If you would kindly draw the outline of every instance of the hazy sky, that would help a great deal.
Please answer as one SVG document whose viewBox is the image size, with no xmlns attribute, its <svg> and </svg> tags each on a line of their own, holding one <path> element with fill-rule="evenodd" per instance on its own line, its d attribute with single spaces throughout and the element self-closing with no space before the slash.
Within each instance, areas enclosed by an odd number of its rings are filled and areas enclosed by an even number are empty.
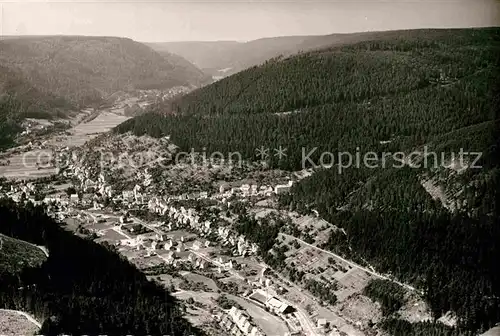
<svg viewBox="0 0 500 336">
<path fill-rule="evenodd" d="M 129 37 L 139 41 L 228 40 L 237 40 L 241 41 L 273 36 L 342 33 L 376 30 L 404 29 L 430 27 L 455 27 L 500 26 L 500 0 L 419 0 L 407 1 L 403 0 L 383 1 L 379 0 L 311 1 L 304 0 L 286 1 L 249 1 L 237 0 L 215 1 L 78 1 L 71 0 L 61 1 L 14 1 L 0 0 L 1 13 L 0 22 L 0 35 L 100 35 Z"/>
</svg>

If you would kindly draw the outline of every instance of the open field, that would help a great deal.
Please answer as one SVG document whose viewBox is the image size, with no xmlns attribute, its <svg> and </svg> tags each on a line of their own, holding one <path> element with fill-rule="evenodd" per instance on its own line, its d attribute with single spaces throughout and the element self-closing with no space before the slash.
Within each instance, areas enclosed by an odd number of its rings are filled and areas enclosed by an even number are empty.
<svg viewBox="0 0 500 336">
<path fill-rule="evenodd" d="M 320 245 L 326 242 L 330 235 L 331 230 L 338 230 L 337 227 L 320 218 L 308 215 L 303 216 L 295 212 L 289 212 L 279 211 L 275 209 L 265 207 L 269 202 L 268 200 L 264 200 L 257 203 L 255 207 L 250 210 L 257 218 L 262 218 L 267 216 L 272 213 L 278 213 L 285 214 L 291 218 L 293 223 L 297 226 L 298 229 L 304 232 L 308 232 L 311 237 L 313 237 L 315 244 Z"/>
<path fill-rule="evenodd" d="M 215 282 L 215 281 L 204 276 L 199 274 L 188 272 L 181 272 L 182 276 L 186 279 L 192 282 L 198 283 L 202 283 L 212 290 L 216 291 L 218 288 Z"/>
<path fill-rule="evenodd" d="M 175 286 L 176 282 L 177 284 L 181 281 L 177 278 L 172 277 L 170 274 L 162 274 L 160 275 L 149 275 L 146 277 L 150 280 L 152 279 L 156 280 L 166 287 L 168 288 L 173 285 Z"/>
<path fill-rule="evenodd" d="M 180 241 L 181 237 L 185 237 L 184 238 L 186 241 L 194 238 L 196 238 L 198 237 L 194 234 L 184 230 L 175 230 L 168 232 L 168 238 L 176 241 Z"/>
<path fill-rule="evenodd" d="M 314 238 L 315 244 L 320 245 L 328 241 L 330 234 L 331 230 L 337 230 L 337 228 L 323 219 L 310 216 L 302 216 L 298 214 L 294 213 L 290 213 L 293 223 L 302 231 L 308 232 L 310 236 Z"/>
<path fill-rule="evenodd" d="M 273 209 L 263 208 L 258 208 L 250 210 L 255 214 L 256 219 L 257 218 L 263 218 L 267 216 L 272 213 L 278 213 L 278 211 Z"/>
<path fill-rule="evenodd" d="M 315 297 L 301 285 L 289 284 L 289 292 L 284 295 L 286 299 L 299 305 L 303 308 L 309 307 L 312 313 L 312 319 L 325 318 L 339 330 L 351 335 L 363 335 L 365 331 L 371 329 L 370 325 L 382 319 L 381 306 L 362 294 L 363 290 L 370 281 L 381 277 L 371 271 L 364 269 L 335 255 L 288 235 L 280 233 L 280 240 L 282 245 L 286 245 L 290 248 L 286 253 L 286 263 L 306 273 L 306 278 L 313 279 L 322 283 L 335 283 L 337 288 L 334 292 L 338 302 L 334 305 L 328 305 Z M 430 310 L 423 300 L 415 291 L 403 286 L 407 293 L 408 301 L 398 312 L 402 319 L 412 322 L 424 321 L 430 319 Z M 322 221 L 313 221 L 317 224 Z M 309 220 L 307 225 L 312 225 Z"/>
<path fill-rule="evenodd" d="M 345 263 L 340 259 L 319 250 L 300 243 L 298 249 L 290 245 L 290 241 L 298 241 L 287 235 L 279 235 L 285 237 L 284 244 L 290 246 L 290 251 L 285 254 L 288 256 L 287 263 L 293 263 L 297 265 L 297 269 L 301 270 L 317 278 L 322 277 L 328 280 L 339 282 L 339 290 L 335 293 L 340 301 L 344 298 L 349 296 L 354 293 L 362 290 L 373 276 L 360 269 L 354 268 L 350 265 Z"/>
<path fill-rule="evenodd" d="M 37 162 L 42 163 L 44 159 L 49 158 L 50 151 L 44 150 L 33 150 L 14 155 L 9 158 L 11 164 L 7 166 L 0 166 L 0 176 L 10 179 L 34 179 L 49 176 L 56 174 L 56 168 L 42 168 L 38 169 L 36 165 Z"/>
<path fill-rule="evenodd" d="M 0 335 L 34 335 L 39 330 L 39 326 L 31 321 L 25 316 L 18 312 L 7 310 L 0 309 Z"/>
<path fill-rule="evenodd" d="M 214 307 L 215 305 L 214 299 L 215 301 L 220 294 L 215 293 L 203 292 L 199 292 L 187 291 L 181 290 L 174 293 L 173 292 L 173 296 L 181 300 L 185 301 L 190 298 L 193 298 L 196 302 L 209 307 Z M 207 322 L 211 322 L 213 319 L 212 315 L 205 309 L 200 309 L 189 307 L 187 311 L 186 318 L 190 321 L 195 325 L 201 325 Z"/>
<path fill-rule="evenodd" d="M 78 146 L 82 145 L 91 138 L 100 133 L 106 132 L 110 130 L 117 125 L 129 119 L 128 117 L 107 112 L 103 112 L 98 116 L 94 119 L 86 123 L 81 123 L 76 126 L 70 130 L 71 135 L 66 140 L 69 146 Z"/>
</svg>

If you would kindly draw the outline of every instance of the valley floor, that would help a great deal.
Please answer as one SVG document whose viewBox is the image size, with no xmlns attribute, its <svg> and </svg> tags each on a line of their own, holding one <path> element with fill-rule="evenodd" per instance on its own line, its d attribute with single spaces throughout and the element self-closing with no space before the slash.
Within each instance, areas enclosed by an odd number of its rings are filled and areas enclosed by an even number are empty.
<svg viewBox="0 0 500 336">
<path fill-rule="evenodd" d="M 129 118 L 114 112 L 103 111 L 98 116 L 87 123 L 83 122 L 76 125 L 68 131 L 70 135 L 55 135 L 44 141 L 42 146 L 28 146 L 18 147 L 16 153 L 5 158 L 9 160 L 11 164 L 4 166 L 0 166 L 0 176 L 12 179 L 32 179 L 50 176 L 56 174 L 57 170 L 56 166 L 43 164 L 45 160 L 51 157 L 54 149 L 56 151 L 68 147 L 80 146 L 100 134 L 108 131 Z M 40 168 L 36 165 L 40 163 Z"/>
</svg>

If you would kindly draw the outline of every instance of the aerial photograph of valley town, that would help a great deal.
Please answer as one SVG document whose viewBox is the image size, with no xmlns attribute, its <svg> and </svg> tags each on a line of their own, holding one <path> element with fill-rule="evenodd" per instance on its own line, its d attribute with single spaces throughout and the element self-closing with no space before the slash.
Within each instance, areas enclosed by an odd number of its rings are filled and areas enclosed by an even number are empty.
<svg viewBox="0 0 500 336">
<path fill-rule="evenodd" d="M 321 2 L 313 1 L 144 2 L 40 1 L 0 1 L 0 336 L 15 335 L 419 336 L 500 336 L 500 116 L 500 2 L 493 0 Z"/>
</svg>

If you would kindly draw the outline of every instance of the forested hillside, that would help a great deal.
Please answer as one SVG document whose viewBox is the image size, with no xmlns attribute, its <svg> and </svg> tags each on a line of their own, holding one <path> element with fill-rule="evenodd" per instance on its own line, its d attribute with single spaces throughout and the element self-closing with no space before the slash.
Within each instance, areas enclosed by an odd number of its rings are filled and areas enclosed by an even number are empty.
<svg viewBox="0 0 500 336">
<path fill-rule="evenodd" d="M 253 66 L 259 65 L 267 60 L 280 56 L 289 56 L 301 52 L 305 52 L 326 47 L 346 45 L 364 41 L 378 41 L 420 36 L 433 38 L 445 36 L 458 30 L 446 30 L 422 29 L 417 31 L 411 30 L 354 33 L 346 34 L 315 35 L 303 36 L 287 36 L 264 38 L 246 42 L 226 41 L 197 41 L 146 43 L 157 51 L 168 51 L 180 55 L 208 73 L 217 74 L 218 70 L 226 69 L 226 74 L 234 74 Z"/>
<path fill-rule="evenodd" d="M 158 136 L 170 135 L 172 141 L 185 150 L 229 153 L 238 151 L 248 160 L 258 160 L 256 149 L 262 146 L 271 149 L 269 160 L 271 167 L 293 170 L 311 167 L 318 163 L 323 151 L 331 152 L 336 161 L 331 169 L 317 169 L 315 174 L 294 187 L 291 195 L 281 198 L 281 204 L 301 213 L 317 209 L 321 216 L 344 229 L 347 234 L 333 234 L 325 247 L 361 262 L 368 262 L 380 271 L 390 273 L 423 289 L 436 317 L 450 310 L 458 314 L 460 326 L 472 330 L 490 327 L 500 320 L 500 272 L 496 264 L 500 257 L 499 169 L 500 123 L 498 119 L 499 102 L 500 28 L 429 30 L 379 33 L 376 39 L 326 48 L 283 59 L 272 60 L 261 66 L 249 69 L 198 90 L 172 103 L 155 106 L 152 113 L 124 122 L 115 131 Z M 338 152 L 360 153 L 375 152 L 378 167 L 371 168 L 361 163 L 342 170 L 337 164 Z M 404 155 L 414 151 L 423 152 L 412 157 L 411 162 L 422 163 L 419 168 L 409 166 L 410 161 L 397 160 L 390 153 L 400 152 Z M 481 157 L 465 156 L 464 167 L 457 168 L 460 149 L 466 152 L 479 152 Z M 286 156 L 280 159 L 271 152 L 280 146 L 287 148 Z M 438 156 L 423 154 L 424 145 Z M 403 331 L 407 326 L 387 322 Z"/>
<path fill-rule="evenodd" d="M 0 151 L 13 145 L 15 136 L 21 129 L 18 122 L 19 119 L 18 114 L 22 108 L 20 102 L 15 97 L 7 96 L 0 99 Z"/>
<path fill-rule="evenodd" d="M 193 77 L 185 73 L 184 65 L 179 67 L 177 63 L 179 57 L 170 59 L 165 55 L 161 55 L 145 45 L 126 38 L 108 37 L 62 36 L 49 36 L 47 37 L 32 37 L 4 39 L 0 40 L 0 65 L 9 69 L 42 93 L 60 97 L 79 106 L 83 106 L 99 101 L 118 90 L 156 88 L 166 88 L 178 85 L 187 85 Z"/>
<path fill-rule="evenodd" d="M 75 105 L 63 98 L 50 93 L 45 93 L 40 90 L 24 79 L 19 71 L 5 66 L 0 61 L 0 150 L 10 146 L 14 143 L 14 137 L 20 131 L 19 122 L 21 119 L 29 117 L 38 118 L 45 118 L 64 117 L 69 115 L 71 110 L 75 109 Z"/>
<path fill-rule="evenodd" d="M 184 58 L 176 54 L 166 51 L 156 50 L 160 55 L 164 57 L 165 61 L 171 65 L 175 69 L 176 73 L 181 74 L 181 72 L 187 83 L 192 84 L 197 86 L 201 86 L 212 82 L 212 77 L 205 73 L 190 62 Z"/>
<path fill-rule="evenodd" d="M 183 319 L 180 304 L 165 289 L 153 282 L 126 260 L 118 255 L 110 246 L 106 247 L 78 237 L 63 229 L 53 220 L 45 215 L 44 208 L 31 205 L 19 206 L 11 201 L 0 200 L 0 233 L 35 244 L 47 246 L 50 255 L 42 265 L 24 269 L 16 274 L 1 273 L 0 300 L 0 308 L 4 308 L 28 312 L 44 323 L 39 334 L 48 335 L 59 335 L 63 334 L 78 335 L 86 334 L 91 335 L 197 335 L 201 333 Z M 0 255 L 6 251 L 0 249 Z"/>
</svg>

